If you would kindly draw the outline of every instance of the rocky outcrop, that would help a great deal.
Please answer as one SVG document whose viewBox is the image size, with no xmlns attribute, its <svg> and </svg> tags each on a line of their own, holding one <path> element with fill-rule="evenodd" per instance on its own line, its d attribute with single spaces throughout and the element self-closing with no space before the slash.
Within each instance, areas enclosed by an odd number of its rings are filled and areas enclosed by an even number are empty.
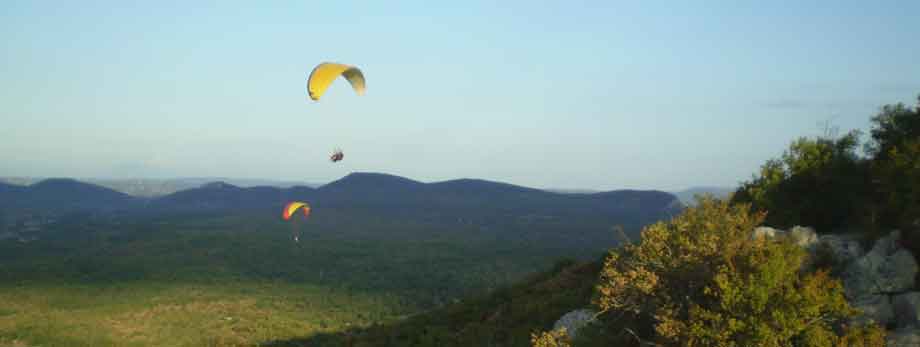
<svg viewBox="0 0 920 347">
<path fill-rule="evenodd" d="M 753 231 L 752 238 L 766 237 L 769 238 L 789 238 L 794 243 L 807 249 L 812 249 L 818 244 L 819 238 L 814 229 L 809 227 L 795 226 L 787 232 L 786 231 L 764 226 L 762 226 L 757 228 Z"/>
<path fill-rule="evenodd" d="M 842 278 L 847 297 L 852 300 L 857 300 L 876 295 L 888 295 L 906 292 L 913 288 L 915 276 L 918 270 L 918 265 L 912 254 L 908 250 L 900 248 L 897 243 L 900 238 L 900 233 L 896 231 L 877 241 L 871 251 L 853 261 L 847 266 Z"/>
<path fill-rule="evenodd" d="M 790 237 L 793 242 L 802 247 L 808 249 L 812 249 L 819 243 L 819 238 L 817 234 L 813 228 L 807 227 L 796 226 L 788 231 L 788 237 Z"/>
<path fill-rule="evenodd" d="M 886 347 L 915 347 L 920 346 L 920 329 L 914 328 L 901 328 L 893 331 L 889 331 L 886 341 Z"/>
<path fill-rule="evenodd" d="M 851 306 L 860 310 L 862 314 L 854 318 L 852 323 L 862 325 L 874 322 L 882 326 L 887 326 L 893 322 L 895 315 L 891 303 L 891 298 L 887 295 L 872 295 L 854 300 L 850 300 Z"/>
<path fill-rule="evenodd" d="M 897 322 L 904 326 L 909 326 L 920 327 L 920 292 L 915 291 L 897 295 L 892 297 L 892 303 L 894 316 Z"/>
<path fill-rule="evenodd" d="M 776 229 L 771 227 L 763 226 L 755 228 L 752 234 L 752 238 L 755 239 L 764 237 L 769 238 L 774 238 L 785 233 L 783 230 Z"/>
<path fill-rule="evenodd" d="M 554 323 L 553 330 L 557 330 L 565 328 L 569 337 L 574 339 L 579 329 L 590 323 L 594 318 L 597 312 L 590 309 L 579 309 L 567 313 Z"/>
<path fill-rule="evenodd" d="M 810 252 L 812 259 L 823 256 L 830 255 L 833 266 L 840 269 L 840 276 L 846 295 L 852 306 L 863 312 L 850 323 L 859 324 L 873 322 L 892 329 L 888 332 L 887 347 L 920 347 L 920 292 L 914 286 L 919 267 L 916 260 L 910 252 L 900 246 L 900 231 L 894 231 L 877 241 L 869 251 L 865 252 L 855 237 L 839 235 L 827 235 L 817 236 L 812 228 L 802 227 L 795 227 L 788 231 L 767 227 L 758 227 L 752 232 L 752 237 L 782 238 L 787 237 Z M 822 255 L 818 252 L 827 252 Z"/>
<path fill-rule="evenodd" d="M 818 247 L 824 247 L 829 250 L 834 262 L 838 265 L 843 265 L 848 264 L 857 258 L 863 255 L 863 250 L 859 243 L 855 238 L 838 235 L 823 235 L 819 237 Z"/>
</svg>

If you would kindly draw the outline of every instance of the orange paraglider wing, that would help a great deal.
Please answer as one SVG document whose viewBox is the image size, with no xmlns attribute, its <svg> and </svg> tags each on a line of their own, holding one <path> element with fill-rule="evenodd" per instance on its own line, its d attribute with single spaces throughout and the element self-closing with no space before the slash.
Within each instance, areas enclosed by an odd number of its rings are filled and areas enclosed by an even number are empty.
<svg viewBox="0 0 920 347">
<path fill-rule="evenodd" d="M 303 212 L 305 217 L 309 217 L 310 211 L 310 207 L 307 203 L 303 202 L 291 202 L 284 207 L 282 216 L 285 220 L 289 220 L 292 216 L 298 209 L 303 208 Z"/>
</svg>

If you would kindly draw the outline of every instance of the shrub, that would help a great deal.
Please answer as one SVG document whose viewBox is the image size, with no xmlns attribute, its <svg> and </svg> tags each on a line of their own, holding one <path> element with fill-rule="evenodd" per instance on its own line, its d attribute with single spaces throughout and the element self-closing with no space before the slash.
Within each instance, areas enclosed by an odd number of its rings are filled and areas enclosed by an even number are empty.
<svg viewBox="0 0 920 347">
<path fill-rule="evenodd" d="M 800 271 L 806 252 L 789 241 L 751 238 L 752 230 L 763 222 L 764 214 L 751 212 L 749 204 L 734 204 L 707 197 L 698 199 L 698 204 L 667 222 L 660 222 L 643 229 L 641 242 L 611 251 L 604 263 L 593 303 L 604 313 L 623 312 L 644 317 L 653 323 L 654 329 L 650 335 L 642 337 L 663 346 L 823 346 L 852 345 L 850 341 L 866 342 L 870 338 L 856 333 L 867 331 L 880 334 L 878 326 L 852 331 L 841 337 L 834 333 L 834 326 L 855 314 L 844 298 L 841 285 L 823 270 L 811 273 Z"/>
<path fill-rule="evenodd" d="M 534 347 L 570 347 L 569 338 L 565 329 L 560 329 L 547 332 L 531 333 L 531 345 Z"/>
</svg>

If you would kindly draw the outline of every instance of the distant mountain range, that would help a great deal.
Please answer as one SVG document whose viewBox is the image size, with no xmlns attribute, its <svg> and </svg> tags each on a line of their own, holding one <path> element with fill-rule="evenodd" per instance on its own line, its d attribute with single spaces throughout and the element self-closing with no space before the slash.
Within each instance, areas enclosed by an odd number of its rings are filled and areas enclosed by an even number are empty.
<svg viewBox="0 0 920 347">
<path fill-rule="evenodd" d="M 180 191 L 199 187 L 210 182 L 224 182 L 241 187 L 270 186 L 284 188 L 295 186 L 305 186 L 316 187 L 320 185 L 297 181 L 286 181 L 251 179 L 240 179 L 213 177 L 197 178 L 153 179 L 107 179 L 93 178 L 79 179 L 83 182 L 101 186 L 133 196 L 144 197 L 155 197 L 167 195 Z M 42 181 L 47 178 L 23 177 L 0 177 L 0 183 L 28 186 Z"/>
<path fill-rule="evenodd" d="M 698 194 L 711 194 L 718 198 L 726 198 L 738 188 L 732 187 L 708 186 L 700 186 L 698 187 L 692 187 L 684 190 L 672 192 L 684 206 L 692 206 L 695 202 L 694 196 Z M 591 194 L 598 193 L 601 191 L 584 189 L 547 189 L 547 191 L 568 194 Z"/>
<path fill-rule="evenodd" d="M 116 211 L 126 214 L 148 215 L 197 213 L 276 212 L 287 202 L 297 200 L 309 202 L 315 210 L 357 211 L 396 217 L 455 220 L 459 218 L 498 221 L 526 218 L 569 223 L 594 222 L 635 226 L 650 223 L 677 212 L 680 207 L 674 194 L 652 190 L 625 190 L 577 194 L 553 192 L 504 183 L 473 179 L 461 179 L 432 183 L 424 183 L 402 177 L 379 173 L 352 173 L 336 181 L 315 188 L 303 185 L 282 188 L 269 186 L 242 187 L 222 181 L 214 182 L 156 197 L 138 197 L 98 185 L 70 179 L 48 179 L 26 186 L 0 183 L 0 209 L 65 212 L 70 211 Z"/>
<path fill-rule="evenodd" d="M 129 209 L 140 203 L 140 199 L 105 187 L 81 182 L 71 179 L 48 179 L 26 186 L 16 185 L 5 183 L 0 183 L 0 208 L 5 209 L 53 210 L 61 211 L 84 210 L 98 210 L 105 211 Z"/>
<path fill-rule="evenodd" d="M 567 194 L 588 194 L 602 192 L 598 190 L 584 189 L 543 189 L 550 192 L 551 192 Z"/>
</svg>

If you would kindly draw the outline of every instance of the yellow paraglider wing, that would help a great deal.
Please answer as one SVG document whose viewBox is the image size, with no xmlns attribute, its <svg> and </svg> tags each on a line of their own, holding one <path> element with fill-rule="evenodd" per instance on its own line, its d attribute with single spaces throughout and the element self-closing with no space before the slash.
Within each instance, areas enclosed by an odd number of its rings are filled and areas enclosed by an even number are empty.
<svg viewBox="0 0 920 347">
<path fill-rule="evenodd" d="M 283 210 L 283 218 L 288 221 L 291 217 L 298 209 L 303 208 L 304 215 L 308 217 L 310 213 L 310 209 L 309 205 L 303 202 L 292 202 L 287 204 Z"/>
<path fill-rule="evenodd" d="M 347 80 L 358 95 L 363 95 L 365 90 L 365 81 L 362 71 L 356 67 L 348 65 L 327 62 L 320 64 L 313 69 L 308 79 L 307 85 L 309 96 L 313 101 L 318 101 L 335 79 L 342 75 Z"/>
</svg>

